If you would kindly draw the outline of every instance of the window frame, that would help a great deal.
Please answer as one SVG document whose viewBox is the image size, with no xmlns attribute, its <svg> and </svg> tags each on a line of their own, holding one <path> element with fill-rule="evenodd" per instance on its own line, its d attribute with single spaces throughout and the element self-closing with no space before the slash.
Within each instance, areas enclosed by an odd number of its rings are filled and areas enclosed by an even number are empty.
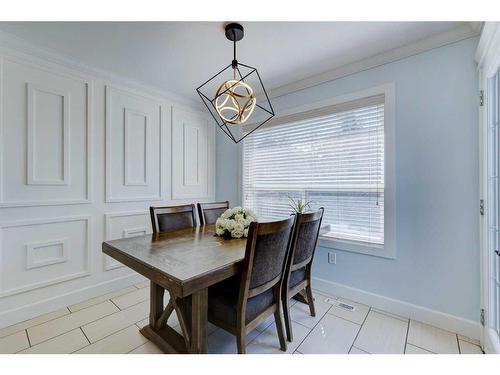
<svg viewBox="0 0 500 375">
<path fill-rule="evenodd" d="M 395 197 L 395 83 L 391 82 L 351 93 L 308 104 L 291 109 L 279 111 L 276 119 L 287 116 L 318 109 L 371 96 L 383 94 L 385 99 L 384 108 L 385 175 L 384 204 L 384 245 L 370 244 L 361 242 L 338 239 L 320 235 L 318 246 L 325 248 L 356 253 L 392 259 L 396 259 L 396 220 Z M 239 166 L 238 187 L 239 202 L 243 202 L 243 145 L 238 145 Z"/>
</svg>

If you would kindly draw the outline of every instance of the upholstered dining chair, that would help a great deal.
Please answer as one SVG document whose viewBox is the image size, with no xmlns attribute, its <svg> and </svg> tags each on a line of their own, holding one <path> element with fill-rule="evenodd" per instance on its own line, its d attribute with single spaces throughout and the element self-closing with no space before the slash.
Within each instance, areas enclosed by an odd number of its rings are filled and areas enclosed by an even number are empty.
<svg viewBox="0 0 500 375">
<path fill-rule="evenodd" d="M 266 223 L 260 223 L 254 222 L 250 224 L 241 275 L 225 280 L 209 288 L 208 295 L 208 318 L 210 322 L 236 336 L 238 353 L 245 354 L 245 335 L 267 318 L 274 314 L 281 350 L 286 351 L 286 343 L 280 309 L 280 297 L 284 276 L 284 268 L 289 251 L 293 232 L 295 216 L 285 220 Z"/>
<path fill-rule="evenodd" d="M 153 233 L 158 233 L 169 232 L 198 226 L 197 225 L 196 216 L 196 209 L 194 204 L 187 205 L 155 207 L 150 207 L 150 211 Z"/>
<path fill-rule="evenodd" d="M 198 213 L 199 219 L 201 225 L 206 225 L 215 224 L 217 219 L 229 208 L 229 201 L 224 202 L 204 203 L 197 203 Z"/>
<path fill-rule="evenodd" d="M 293 338 L 289 304 L 289 300 L 294 297 L 301 302 L 308 304 L 311 316 L 315 316 L 315 310 L 311 284 L 311 268 L 319 234 L 324 211 L 322 206 L 318 211 L 310 213 L 296 214 L 296 222 L 293 235 L 290 252 L 285 269 L 282 297 L 283 306 L 287 339 L 291 342 Z"/>
</svg>

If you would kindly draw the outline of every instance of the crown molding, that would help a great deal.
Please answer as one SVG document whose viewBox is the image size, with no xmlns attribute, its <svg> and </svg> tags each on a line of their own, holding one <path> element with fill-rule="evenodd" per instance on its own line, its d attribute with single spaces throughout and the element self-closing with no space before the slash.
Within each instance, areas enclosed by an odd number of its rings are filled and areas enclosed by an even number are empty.
<svg viewBox="0 0 500 375">
<path fill-rule="evenodd" d="M 485 22 L 482 31 L 476 52 L 475 59 L 479 68 L 484 70 L 485 75 L 489 77 L 495 73 L 500 67 L 500 22 Z"/>
<path fill-rule="evenodd" d="M 294 92 L 306 89 L 326 82 L 331 81 L 357 73 L 406 58 L 433 49 L 440 47 L 479 35 L 482 22 L 475 22 L 462 25 L 450 30 L 395 49 L 390 50 L 359 61 L 347 64 L 340 67 L 287 84 L 268 90 L 270 98 L 276 98 Z"/>
<path fill-rule="evenodd" d="M 197 100 L 188 98 L 184 96 L 176 94 L 170 91 L 151 85 L 114 73 L 110 71 L 85 64 L 51 49 L 38 46 L 24 39 L 7 32 L 0 30 L 0 48 L 6 53 L 17 57 L 21 54 L 30 56 L 47 61 L 53 64 L 58 64 L 70 69 L 78 71 L 82 73 L 104 81 L 119 84 L 148 94 L 155 97 L 159 97 L 171 102 L 182 104 L 191 107 L 201 108 L 200 104 Z"/>
</svg>

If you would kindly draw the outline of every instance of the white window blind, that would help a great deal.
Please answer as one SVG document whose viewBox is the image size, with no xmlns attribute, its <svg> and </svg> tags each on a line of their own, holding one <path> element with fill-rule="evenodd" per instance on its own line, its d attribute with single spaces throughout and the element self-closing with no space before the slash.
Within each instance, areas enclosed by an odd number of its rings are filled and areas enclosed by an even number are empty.
<svg viewBox="0 0 500 375">
<path fill-rule="evenodd" d="M 290 216 L 289 198 L 302 198 L 312 201 L 312 208 L 324 207 L 324 236 L 339 239 L 380 245 L 384 245 L 384 94 L 275 119 L 270 125 L 258 130 L 245 139 L 243 155 L 243 179 L 244 205 L 253 209 L 260 220 L 275 220 Z"/>
</svg>

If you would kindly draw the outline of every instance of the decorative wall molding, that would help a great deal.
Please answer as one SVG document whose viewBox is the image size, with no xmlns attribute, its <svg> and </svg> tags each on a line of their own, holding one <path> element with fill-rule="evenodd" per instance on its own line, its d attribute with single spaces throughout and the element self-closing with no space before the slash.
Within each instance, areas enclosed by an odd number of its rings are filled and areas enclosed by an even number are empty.
<svg viewBox="0 0 500 375">
<path fill-rule="evenodd" d="M 42 87 L 28 82 L 27 85 L 27 183 L 30 185 L 69 185 L 69 173 L 70 139 L 69 135 L 70 129 L 69 108 L 70 110 L 70 94 L 66 92 L 61 92 L 52 88 Z M 36 102 L 36 97 L 37 93 L 42 93 L 62 97 L 62 140 L 63 156 L 61 160 L 62 168 L 62 179 L 49 179 L 37 178 L 36 167 L 37 162 L 36 153 L 36 125 L 37 121 Z"/>
<path fill-rule="evenodd" d="M 172 112 L 172 199 L 207 198 L 213 195 L 213 174 L 215 162 L 214 158 L 215 136 L 215 127 L 205 113 L 184 108 L 175 107 Z"/>
<path fill-rule="evenodd" d="M 124 238 L 136 236 L 146 235 L 148 232 L 148 228 L 144 226 L 145 227 L 137 227 L 125 229 L 122 232 L 123 239 Z"/>
<path fill-rule="evenodd" d="M 315 277 L 313 277 L 314 288 L 325 293 L 331 294 L 353 300 L 381 310 L 388 311 L 397 315 L 420 321 L 449 331 L 458 333 L 471 338 L 480 339 L 480 326 L 479 322 L 473 321 L 406 302 L 355 288 L 342 284 Z"/>
<path fill-rule="evenodd" d="M 69 94 L 55 89 L 40 86 L 29 82 L 27 86 L 28 111 L 26 115 L 28 121 L 27 132 L 27 185 L 69 185 L 69 179 L 70 141 L 65 137 L 69 137 L 69 117 L 70 110 L 69 106 L 70 102 Z M 64 106 L 68 107 L 64 112 L 64 140 L 65 144 L 63 162 L 64 178 L 60 181 L 37 180 L 36 175 L 36 168 L 33 162 L 33 143 L 36 139 L 33 133 L 33 112 L 31 108 L 33 101 L 33 95 L 35 90 L 50 92 L 64 97 Z M 93 82 L 92 78 L 82 75 L 78 72 L 62 69 L 56 65 L 50 65 L 34 60 L 29 57 L 9 56 L 1 56 L 2 52 L 0 48 L 0 114 L 0 144 L 4 143 L 4 106 L 5 91 L 4 86 L 5 79 L 4 74 L 5 61 L 8 61 L 53 75 L 80 82 L 84 85 L 86 106 L 85 110 L 86 160 L 86 177 L 85 196 L 81 199 L 60 199 L 38 200 L 5 200 L 4 194 L 5 172 L 3 167 L 4 153 L 4 147 L 0 147 L 0 207 L 20 207 L 66 205 L 87 203 L 91 202 L 92 173 L 91 169 L 92 161 L 91 155 L 92 145 L 92 94 Z"/>
<path fill-rule="evenodd" d="M 85 240 L 86 246 L 83 250 L 85 255 L 85 258 L 82 270 L 77 272 L 50 278 L 43 281 L 33 283 L 16 288 L 4 289 L 3 285 L 3 281 L 0 277 L 0 298 L 34 290 L 40 288 L 86 276 L 90 274 L 91 235 L 90 216 L 64 216 L 54 218 L 12 222 L 0 224 L 0 239 L 4 238 L 4 229 L 13 228 L 58 223 L 68 223 L 78 221 L 85 221 Z M 59 243 L 63 245 L 63 250 L 66 239 L 60 239 L 53 241 L 42 241 L 30 242 L 25 244 L 28 254 L 38 247 L 48 246 Z M 52 264 L 61 263 L 58 261 L 54 261 L 56 262 L 39 265 L 35 265 L 35 267 L 26 267 L 29 269 Z M 0 257 L 4 250 L 2 241 L 0 243 Z M 65 258 L 66 251 L 64 249 L 62 258 Z M 30 261 L 28 258 L 26 266 L 30 266 Z"/>
<path fill-rule="evenodd" d="M 165 123 L 164 104 L 156 98 L 131 90 L 113 85 L 106 85 L 106 157 L 106 202 L 152 201 L 158 201 L 163 199 L 163 188 L 162 186 L 164 177 L 163 168 L 163 159 L 165 143 Z M 128 157 L 125 155 L 130 152 L 128 144 L 127 137 L 128 117 L 131 114 L 140 114 L 146 118 L 146 135 L 145 148 L 148 144 L 153 148 L 152 137 L 152 121 L 149 114 L 146 114 L 141 111 L 124 106 L 124 148 L 123 168 L 124 172 L 123 186 L 131 187 L 142 186 L 149 188 L 152 181 L 148 181 L 148 176 L 153 175 L 151 163 L 156 159 L 158 166 L 158 189 L 154 195 L 137 195 L 115 196 L 113 192 L 113 183 L 118 183 L 112 179 L 113 167 L 112 158 L 113 152 L 112 145 L 113 135 L 112 131 L 113 121 L 112 114 L 113 108 L 112 97 L 114 92 L 140 100 L 147 101 L 149 105 L 153 105 L 157 106 L 158 114 L 158 153 L 155 158 L 149 157 L 145 157 L 146 169 L 146 183 L 142 183 L 132 182 L 128 180 Z M 145 149 L 146 155 L 151 155 L 152 150 Z"/>
<path fill-rule="evenodd" d="M 184 123 L 183 124 L 183 182 L 184 186 L 200 186 L 200 157 L 199 153 L 200 133 L 200 129 L 197 127 L 191 127 Z M 194 161 L 193 165 L 194 169 L 190 174 L 190 166 L 189 160 L 191 157 Z M 187 151 L 191 149 L 193 150 L 193 155 L 190 155 L 189 151 Z"/>
<path fill-rule="evenodd" d="M 112 260 L 107 264 L 101 251 L 101 243 L 108 230 L 116 237 L 134 236 L 150 232 L 148 211 L 130 211 L 142 206 L 142 197 L 118 199 L 112 206 L 122 211 L 108 214 L 107 230 L 102 210 L 108 205 L 91 200 L 92 191 L 106 190 L 101 174 L 101 162 L 105 157 L 105 132 L 99 130 L 106 115 L 105 101 L 106 85 L 158 104 L 158 114 L 154 115 L 160 119 L 160 133 L 154 128 L 152 143 L 159 136 L 161 140 L 159 150 L 149 157 L 159 159 L 158 168 L 161 172 L 160 179 L 154 179 L 156 168 L 147 174 L 146 181 L 153 178 L 160 204 L 171 204 L 172 139 L 171 135 L 172 107 L 195 111 L 202 108 L 196 99 L 194 110 L 192 104 L 177 97 L 171 102 L 163 92 L 153 90 L 113 75 L 99 75 L 94 72 L 36 52 L 30 46 L 20 51 L 6 45 L 0 31 L 0 120 L 0 160 L 0 326 L 8 325 L 139 282 L 143 277 L 124 267 L 113 272 L 105 272 L 105 268 L 114 269 Z M 69 185 L 77 186 L 72 197 L 85 199 L 66 200 L 64 195 L 46 196 L 47 201 L 29 199 L 29 194 L 16 194 L 14 188 L 22 173 L 22 184 L 30 189 L 44 189 L 48 192 L 66 188 L 63 184 L 45 185 L 27 185 L 26 161 L 20 165 L 24 168 L 19 174 L 11 172 L 10 164 L 18 155 L 13 148 L 4 148 L 6 136 L 24 147 L 18 154 L 24 156 L 27 149 L 22 143 L 27 142 L 27 125 L 15 129 L 23 132 L 13 137 L 4 117 L 10 105 L 26 106 L 27 84 L 67 95 L 70 109 L 69 133 L 71 137 L 70 163 L 76 152 L 72 120 L 77 118 L 77 127 L 83 143 L 76 143 L 83 163 L 73 163 L 62 179 L 67 176 Z M 35 179 L 60 176 L 52 172 L 63 165 L 56 163 L 60 158 L 53 157 L 48 165 L 33 165 Z M 15 270 L 2 271 L 2 252 L 15 246 Z M 131 183 L 140 180 L 142 169 L 137 159 L 130 161 L 135 173 L 128 176 Z M 41 97 L 51 104 L 49 114 L 58 121 L 55 97 Z M 61 205 L 71 205 L 72 213 L 84 212 L 84 216 L 61 217 L 69 208 Z M 27 268 L 31 274 L 17 283 L 14 279 Z M 8 115 L 28 116 L 20 108 Z M 98 178 L 92 178 L 92 163 L 97 166 Z M 7 184 L 4 177 L 15 176 L 15 184 Z M 40 215 L 52 218 L 36 220 L 23 220 Z M 147 119 L 148 129 L 154 127 L 155 121 Z M 200 196 L 200 200 L 213 199 L 213 186 L 208 199 Z M 16 89 L 16 99 L 12 99 L 11 87 Z M 72 113 L 73 107 L 81 111 L 75 117 Z M 57 136 L 59 127 L 54 127 L 51 134 Z M 133 122 L 140 125 L 140 118 L 132 117 Z M 98 94 L 93 106 L 93 90 Z M 144 185 L 129 185 L 133 190 Z M 35 227 L 53 222 L 59 224 Z M 92 235 L 95 228 L 99 231 L 97 236 Z M 35 141 L 42 141 L 34 132 Z M 47 228 L 51 228 L 49 233 L 41 233 Z M 92 134 L 98 139 L 92 143 Z M 133 216 L 117 218 L 124 214 Z M 117 183 L 124 184 L 124 177 Z M 93 127 L 94 119 L 99 126 Z M 10 251 L 7 259 L 13 258 Z M 122 164 L 117 163 L 118 168 L 123 168 Z M 24 89 L 19 88 L 22 80 Z M 212 176 L 216 173 L 211 166 Z M 77 258 L 72 258 L 76 250 Z M 212 145 L 211 152 L 216 152 Z"/>
<path fill-rule="evenodd" d="M 113 236 L 111 229 L 111 221 L 114 219 L 123 217 L 146 216 L 147 220 L 149 220 L 149 211 L 125 211 L 123 212 L 119 212 L 109 213 L 105 214 L 105 223 L 104 240 L 109 240 L 137 236 L 147 234 L 152 232 L 150 227 L 133 225 L 133 227 L 127 228 L 121 228 L 121 237 Z M 103 259 L 103 270 L 108 271 L 114 269 L 123 267 L 123 264 L 119 263 L 112 258 L 102 253 Z"/>
<path fill-rule="evenodd" d="M 54 264 L 66 262 L 68 259 L 68 241 L 67 237 L 62 239 L 48 241 L 36 242 L 26 244 L 26 269 L 36 268 Z M 58 252 L 59 254 L 55 256 L 50 256 L 45 259 L 37 260 L 36 253 L 41 249 L 46 249 L 56 247 L 60 250 Z"/>
<path fill-rule="evenodd" d="M 128 108 L 124 108 L 124 150 L 125 148 L 124 157 L 124 185 L 131 186 L 148 186 L 148 177 L 150 176 L 151 150 L 152 145 L 151 138 L 151 120 L 147 114 Z M 143 117 L 143 131 L 142 131 L 144 139 L 143 146 L 143 176 L 142 180 L 132 180 L 130 176 L 130 155 L 131 151 L 130 142 L 137 144 L 139 140 L 134 138 L 130 135 L 132 132 L 131 126 L 132 126 L 131 116 Z"/>
<path fill-rule="evenodd" d="M 465 24 L 456 28 L 395 49 L 355 62 L 318 74 L 313 75 L 307 78 L 300 80 L 268 90 L 269 97 L 274 98 L 305 89 L 370 69 L 390 63 L 433 49 L 440 47 L 479 35 L 479 31 L 476 25 Z"/>
</svg>

